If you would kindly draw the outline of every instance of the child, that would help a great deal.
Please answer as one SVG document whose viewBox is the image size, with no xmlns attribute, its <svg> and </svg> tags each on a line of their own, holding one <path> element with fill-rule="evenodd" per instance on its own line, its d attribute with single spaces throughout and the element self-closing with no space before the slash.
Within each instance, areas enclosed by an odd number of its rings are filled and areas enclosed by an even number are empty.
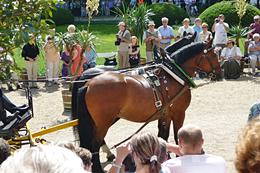
<svg viewBox="0 0 260 173">
<path fill-rule="evenodd" d="M 131 42 L 129 46 L 129 59 L 130 67 L 134 67 L 138 66 L 138 65 L 140 61 L 140 49 L 138 44 L 138 40 L 136 36 L 132 36 L 131 38 Z"/>
<path fill-rule="evenodd" d="M 97 55 L 95 49 L 92 47 L 94 46 L 88 45 L 85 51 L 84 56 L 85 54 L 85 59 L 86 61 L 83 65 L 84 70 L 86 70 L 90 68 L 92 68 L 96 66 L 96 59 Z"/>
<path fill-rule="evenodd" d="M 61 55 L 61 59 L 63 63 L 62 68 L 62 77 L 67 77 L 69 74 L 69 68 L 70 54 L 68 46 L 65 45 L 64 48 L 64 50 Z"/>
</svg>

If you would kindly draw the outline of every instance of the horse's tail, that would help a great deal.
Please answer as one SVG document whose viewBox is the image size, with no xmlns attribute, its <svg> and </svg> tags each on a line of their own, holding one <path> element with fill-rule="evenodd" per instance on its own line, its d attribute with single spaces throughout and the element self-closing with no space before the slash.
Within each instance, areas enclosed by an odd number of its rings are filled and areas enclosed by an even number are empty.
<svg viewBox="0 0 260 173">
<path fill-rule="evenodd" d="M 79 122 L 78 127 L 77 129 L 80 142 L 80 146 L 92 150 L 92 144 L 91 140 L 94 139 L 93 136 L 94 134 L 95 124 L 88 110 L 85 99 L 85 95 L 87 91 L 88 87 L 83 87 L 79 89 L 77 93 L 77 102 L 79 103 L 83 103 L 77 105 L 77 110 L 76 114 L 78 117 Z"/>
</svg>

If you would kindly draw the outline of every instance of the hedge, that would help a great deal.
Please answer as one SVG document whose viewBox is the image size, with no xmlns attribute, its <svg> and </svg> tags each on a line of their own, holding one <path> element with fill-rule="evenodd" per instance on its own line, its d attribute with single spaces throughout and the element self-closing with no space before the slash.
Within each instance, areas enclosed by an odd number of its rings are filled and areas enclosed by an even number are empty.
<svg viewBox="0 0 260 173">
<path fill-rule="evenodd" d="M 71 11 L 61 8 L 57 8 L 54 12 L 53 10 L 53 15 L 52 19 L 55 23 L 57 25 L 71 24 L 74 23 L 74 16 L 72 15 Z"/>
<path fill-rule="evenodd" d="M 173 4 L 163 3 L 156 3 L 158 4 L 154 4 L 150 5 L 150 7 L 155 14 L 155 15 L 151 17 L 152 19 L 155 23 L 157 27 L 161 25 L 162 25 L 161 20 L 162 17 L 167 17 L 169 20 L 169 25 L 176 25 L 182 23 L 182 22 L 184 18 L 188 18 L 188 15 L 185 10 Z"/>
<path fill-rule="evenodd" d="M 208 8 L 202 13 L 201 13 L 199 17 L 201 18 L 203 22 L 205 22 L 210 26 L 212 26 L 214 22 L 214 20 L 218 15 L 223 14 L 225 17 L 225 22 L 226 22 L 231 26 L 232 26 L 238 25 L 239 21 L 239 18 L 236 11 L 235 6 L 235 2 L 233 1 L 223 1 L 213 5 Z M 258 9 L 252 5 L 248 5 L 247 8 L 247 10 L 245 14 L 242 19 L 241 25 L 245 27 L 251 25 L 249 24 L 253 22 L 253 17 L 256 15 L 260 15 L 260 10 Z"/>
</svg>

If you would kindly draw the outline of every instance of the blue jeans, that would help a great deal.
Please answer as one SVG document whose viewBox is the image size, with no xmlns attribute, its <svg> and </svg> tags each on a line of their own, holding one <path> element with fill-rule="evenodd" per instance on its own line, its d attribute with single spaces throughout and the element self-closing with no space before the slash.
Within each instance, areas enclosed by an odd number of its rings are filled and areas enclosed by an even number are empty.
<svg viewBox="0 0 260 173">
<path fill-rule="evenodd" d="M 92 63 L 87 63 L 83 64 L 83 67 L 84 71 L 90 68 L 92 68 L 96 66 L 96 63 L 94 62 L 90 62 Z"/>
</svg>

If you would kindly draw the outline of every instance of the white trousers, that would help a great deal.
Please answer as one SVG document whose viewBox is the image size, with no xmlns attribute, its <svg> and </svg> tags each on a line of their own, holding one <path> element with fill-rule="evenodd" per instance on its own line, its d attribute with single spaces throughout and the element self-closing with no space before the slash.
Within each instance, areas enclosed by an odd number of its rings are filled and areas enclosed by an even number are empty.
<svg viewBox="0 0 260 173">
<path fill-rule="evenodd" d="M 250 62 L 253 74 L 255 71 L 256 66 L 257 58 L 259 62 L 260 60 L 260 55 L 256 56 L 258 55 L 250 55 L 249 58 L 250 58 Z"/>
<path fill-rule="evenodd" d="M 48 81 L 56 81 L 58 80 L 59 64 L 59 60 L 57 61 L 47 61 L 49 60 L 46 61 L 47 65 L 47 77 Z"/>
<path fill-rule="evenodd" d="M 27 70 L 28 80 L 37 80 L 37 75 L 38 69 L 37 60 L 33 61 L 26 61 L 26 66 Z M 37 86 L 37 83 L 35 82 L 29 82 L 29 87 L 36 86 Z"/>
</svg>

